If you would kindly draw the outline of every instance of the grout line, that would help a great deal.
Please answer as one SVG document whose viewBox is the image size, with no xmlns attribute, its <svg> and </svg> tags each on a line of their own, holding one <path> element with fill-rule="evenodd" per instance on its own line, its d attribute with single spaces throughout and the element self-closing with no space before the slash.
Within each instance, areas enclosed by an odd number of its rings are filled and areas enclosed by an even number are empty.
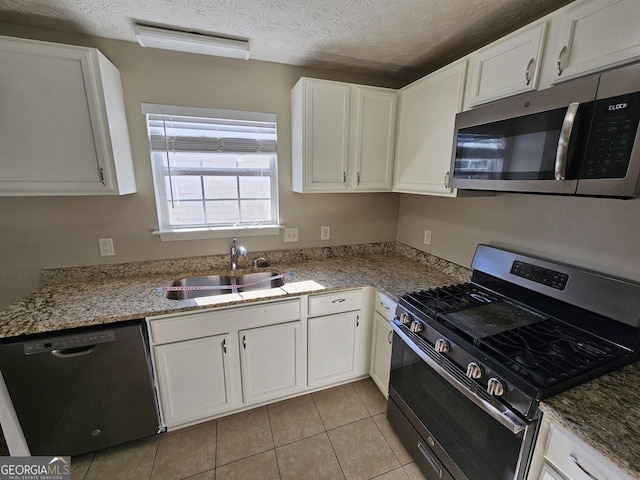
<svg viewBox="0 0 640 480">
<path fill-rule="evenodd" d="M 278 478 L 280 479 L 282 478 L 279 465 L 277 453 L 275 446 L 275 443 L 273 434 L 273 430 L 271 422 L 271 418 L 269 410 L 269 405 L 266 405 L 265 408 L 266 409 L 269 426 L 271 437 L 273 447 L 273 451 L 276 462 L 276 466 L 278 471 Z"/>
<path fill-rule="evenodd" d="M 156 443 L 154 454 L 153 462 L 150 471 L 148 479 L 151 480 L 152 476 L 153 476 L 153 472 L 155 465 L 158 453 L 160 442 L 165 437 L 160 437 L 161 434 L 155 434 L 159 437 Z"/>
</svg>

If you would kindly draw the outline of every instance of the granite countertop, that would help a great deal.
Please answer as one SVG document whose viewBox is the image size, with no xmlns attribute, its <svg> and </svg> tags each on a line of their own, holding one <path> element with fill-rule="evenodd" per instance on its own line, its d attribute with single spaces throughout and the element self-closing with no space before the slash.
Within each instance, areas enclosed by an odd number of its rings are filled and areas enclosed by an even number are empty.
<svg viewBox="0 0 640 480">
<path fill-rule="evenodd" d="M 541 403 L 541 410 L 551 421 L 559 424 L 599 452 L 634 479 L 640 479 L 640 447 L 638 441 L 640 437 L 640 362 L 637 362 L 552 397 Z"/>
<path fill-rule="evenodd" d="M 273 261 L 267 270 L 293 274 L 282 287 L 270 289 L 185 300 L 169 300 L 158 287 L 169 286 L 174 279 L 197 274 L 229 273 L 222 270 L 196 270 L 177 273 L 154 272 L 152 268 L 143 276 L 121 276 L 102 266 L 96 275 L 62 269 L 44 280 L 49 285 L 0 312 L 0 338 L 47 332 L 84 326 L 105 324 L 157 315 L 177 313 L 304 294 L 308 293 L 373 285 L 397 300 L 404 292 L 461 282 L 468 279 L 468 271 L 462 267 L 445 266 L 449 273 L 398 253 L 385 251 L 362 255 L 349 255 L 300 261 L 286 257 L 279 261 Z M 55 282 L 56 274 L 64 276 L 67 283 Z M 233 274 L 251 272 L 240 270 Z"/>
</svg>

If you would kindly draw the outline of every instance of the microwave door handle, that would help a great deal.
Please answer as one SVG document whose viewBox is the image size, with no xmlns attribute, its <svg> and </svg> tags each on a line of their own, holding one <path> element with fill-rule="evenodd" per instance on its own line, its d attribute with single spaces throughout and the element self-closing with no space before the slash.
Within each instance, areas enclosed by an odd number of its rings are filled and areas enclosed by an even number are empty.
<svg viewBox="0 0 640 480">
<path fill-rule="evenodd" d="M 570 139 L 575 120 L 578 110 L 580 104 L 577 102 L 573 102 L 568 107 L 561 127 L 556 154 L 555 167 L 555 180 L 560 181 L 566 179 L 567 157 Z"/>
</svg>

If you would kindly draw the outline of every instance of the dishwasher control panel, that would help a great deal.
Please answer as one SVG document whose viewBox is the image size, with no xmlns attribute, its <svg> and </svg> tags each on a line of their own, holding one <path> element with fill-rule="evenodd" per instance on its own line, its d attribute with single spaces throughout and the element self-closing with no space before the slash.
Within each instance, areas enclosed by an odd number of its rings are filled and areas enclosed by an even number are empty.
<svg viewBox="0 0 640 480">
<path fill-rule="evenodd" d="M 50 352 L 50 351 L 72 349 L 104 343 L 112 342 L 116 340 L 115 332 L 102 330 L 101 331 L 82 333 L 84 334 L 58 336 L 46 338 L 34 341 L 24 342 L 24 350 L 26 355 Z"/>
</svg>

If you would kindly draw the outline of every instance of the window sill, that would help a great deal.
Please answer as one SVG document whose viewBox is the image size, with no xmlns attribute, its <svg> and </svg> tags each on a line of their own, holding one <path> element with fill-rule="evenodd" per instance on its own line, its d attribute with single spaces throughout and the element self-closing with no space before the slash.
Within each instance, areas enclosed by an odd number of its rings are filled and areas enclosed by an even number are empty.
<svg viewBox="0 0 640 480">
<path fill-rule="evenodd" d="M 192 240 L 220 238 L 245 237 L 252 236 L 272 236 L 279 235 L 284 226 L 278 225 L 270 225 L 268 226 L 247 226 L 225 227 L 213 228 L 215 227 L 206 227 L 175 229 L 169 229 L 154 231 L 152 234 L 160 236 L 161 241 L 169 241 Z"/>
</svg>

